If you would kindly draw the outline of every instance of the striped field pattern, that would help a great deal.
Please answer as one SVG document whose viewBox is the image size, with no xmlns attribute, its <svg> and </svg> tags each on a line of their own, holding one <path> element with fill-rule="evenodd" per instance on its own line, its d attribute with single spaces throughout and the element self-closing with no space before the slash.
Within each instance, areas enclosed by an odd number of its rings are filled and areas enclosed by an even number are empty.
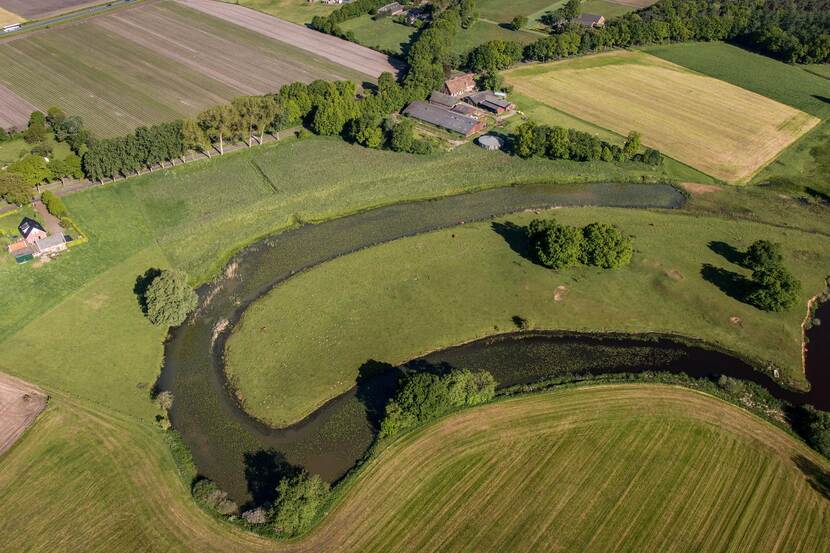
<svg viewBox="0 0 830 553">
<path fill-rule="evenodd" d="M 0 460 L 0 518 L 8 551 L 162 552 L 335 551 L 385 552 L 580 551 L 661 552 L 825 552 L 830 550 L 830 500 L 819 482 L 830 473 L 830 465 L 788 435 L 744 411 L 704 395 L 671 386 L 626 385 L 574 389 L 512 399 L 455 414 L 395 442 L 370 463 L 344 493 L 338 505 L 312 534 L 292 543 L 277 544 L 217 522 L 195 506 L 177 476 L 157 431 L 132 419 L 107 415 L 59 398 L 23 440 Z"/>
</svg>

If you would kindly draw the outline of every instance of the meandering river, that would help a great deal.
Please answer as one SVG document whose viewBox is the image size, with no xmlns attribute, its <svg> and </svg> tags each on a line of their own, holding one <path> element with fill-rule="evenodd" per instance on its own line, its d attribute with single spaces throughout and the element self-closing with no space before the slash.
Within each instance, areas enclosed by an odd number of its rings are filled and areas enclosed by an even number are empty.
<svg viewBox="0 0 830 553">
<path fill-rule="evenodd" d="M 566 373 L 597 373 L 663 370 L 699 376 L 722 374 L 748 379 L 767 387 L 775 396 L 797 404 L 806 401 L 830 411 L 830 371 L 820 369 L 830 367 L 830 303 L 820 309 L 818 316 L 828 322 L 811 330 L 807 374 L 813 388 L 806 396 L 781 388 L 772 380 L 731 355 L 699 345 L 683 345 L 664 336 L 639 337 L 545 332 L 517 333 L 490 338 L 438 352 L 410 363 L 407 370 L 370 362 L 362 367 L 355 388 L 331 401 L 297 425 L 277 430 L 254 420 L 241 410 L 228 390 L 223 371 L 224 342 L 248 305 L 291 276 L 331 259 L 376 244 L 432 230 L 529 209 L 587 205 L 617 207 L 679 208 L 685 197 L 671 186 L 603 183 L 582 185 L 536 185 L 497 189 L 427 201 L 383 207 L 317 225 L 307 225 L 255 243 L 233 257 L 221 278 L 199 289 L 200 307 L 187 323 L 171 332 L 165 351 L 165 364 L 158 385 L 176 395 L 171 420 L 191 451 L 200 473 L 215 481 L 239 503 L 267 500 L 286 465 L 301 466 L 332 481 L 342 477 L 363 456 L 374 437 L 374 426 L 402 371 L 441 364 L 491 370 L 501 386 L 532 382 Z"/>
</svg>

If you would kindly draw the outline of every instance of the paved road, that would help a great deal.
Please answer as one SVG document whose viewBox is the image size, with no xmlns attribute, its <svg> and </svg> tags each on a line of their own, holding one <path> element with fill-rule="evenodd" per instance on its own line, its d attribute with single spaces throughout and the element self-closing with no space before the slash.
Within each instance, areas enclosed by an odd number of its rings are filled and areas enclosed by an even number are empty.
<svg viewBox="0 0 830 553">
<path fill-rule="evenodd" d="M 129 4 L 135 4 L 143 0 L 112 0 L 112 1 L 65 14 L 21 24 L 20 30 L 8 32 L 0 32 L 0 38 L 14 36 L 32 30 L 66 22 L 98 13 L 114 9 Z"/>
</svg>

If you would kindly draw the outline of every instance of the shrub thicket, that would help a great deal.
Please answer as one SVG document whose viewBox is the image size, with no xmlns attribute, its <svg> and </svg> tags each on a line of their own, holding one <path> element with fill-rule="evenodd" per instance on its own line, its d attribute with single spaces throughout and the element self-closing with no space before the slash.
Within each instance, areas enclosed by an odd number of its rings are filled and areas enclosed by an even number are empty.
<svg viewBox="0 0 830 553">
<path fill-rule="evenodd" d="M 282 479 L 277 486 L 277 496 L 270 513 L 272 524 L 276 533 L 284 537 L 294 537 L 301 534 L 310 529 L 328 500 L 330 493 L 330 485 L 317 475 L 310 475 L 304 471 L 295 476 Z"/>
<path fill-rule="evenodd" d="M 221 515 L 225 516 L 238 513 L 238 506 L 229 498 L 228 494 L 219 488 L 216 483 L 208 479 L 200 479 L 193 485 L 192 494 L 196 501 L 207 508 Z"/>
<path fill-rule="evenodd" d="M 494 398 L 496 383 L 491 373 L 484 371 L 471 371 L 464 369 L 458 369 L 441 376 L 432 373 L 420 372 L 409 376 L 393 399 L 387 404 L 385 416 L 381 424 L 380 435 L 384 437 L 392 436 L 417 426 L 460 407 L 476 405 Z"/>
<path fill-rule="evenodd" d="M 810 405 L 808 405 L 804 408 L 807 415 L 807 438 L 810 445 L 830 460 L 830 412 L 823 411 L 816 409 Z"/>
<path fill-rule="evenodd" d="M 41 193 L 41 200 L 44 205 L 51 214 L 61 219 L 68 215 L 67 210 L 61 198 L 48 190 Z"/>
<path fill-rule="evenodd" d="M 160 326 L 176 326 L 182 323 L 190 312 L 196 307 L 198 299 L 196 294 L 187 281 L 187 275 L 182 271 L 163 269 L 152 281 L 147 288 L 145 295 L 145 300 L 148 319 L 154 324 Z"/>
</svg>

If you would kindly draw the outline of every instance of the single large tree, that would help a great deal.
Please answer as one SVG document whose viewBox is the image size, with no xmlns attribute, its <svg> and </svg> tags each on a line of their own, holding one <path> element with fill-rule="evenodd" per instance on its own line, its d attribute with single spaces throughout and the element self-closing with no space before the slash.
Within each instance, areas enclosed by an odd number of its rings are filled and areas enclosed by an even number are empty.
<svg viewBox="0 0 830 553">
<path fill-rule="evenodd" d="M 198 300 L 197 295 L 187 282 L 187 275 L 183 272 L 175 270 L 163 269 L 150 283 L 145 293 L 145 301 L 148 319 L 154 324 L 160 326 L 177 326 L 183 322 L 191 311 L 196 307 Z"/>
<path fill-rule="evenodd" d="M 33 187 L 21 175 L 5 171 L 0 171 L 0 197 L 10 204 L 21 205 L 29 203 L 33 196 Z"/>
<path fill-rule="evenodd" d="M 210 147 L 210 140 L 202 127 L 193 119 L 187 119 L 183 122 L 182 129 L 182 134 L 183 144 L 186 149 L 204 153 L 211 158 Z"/>
<path fill-rule="evenodd" d="M 330 492 L 330 486 L 317 475 L 310 475 L 304 471 L 296 476 L 282 479 L 276 488 L 277 498 L 273 505 L 271 515 L 275 531 L 283 537 L 293 537 L 303 533 L 309 529 L 326 503 Z"/>
</svg>

